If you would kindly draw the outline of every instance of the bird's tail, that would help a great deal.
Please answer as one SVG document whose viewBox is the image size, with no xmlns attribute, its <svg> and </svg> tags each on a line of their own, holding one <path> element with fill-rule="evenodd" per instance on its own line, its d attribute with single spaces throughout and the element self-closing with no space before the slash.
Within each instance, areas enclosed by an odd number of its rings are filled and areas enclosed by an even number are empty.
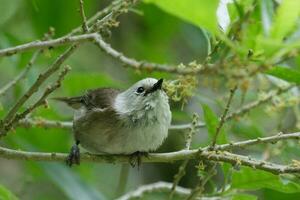
<svg viewBox="0 0 300 200">
<path fill-rule="evenodd" d="M 67 105 L 75 109 L 79 109 L 82 106 L 83 100 L 82 96 L 77 96 L 79 97 L 57 97 L 51 98 L 51 99 L 62 102 L 66 103 Z"/>
</svg>

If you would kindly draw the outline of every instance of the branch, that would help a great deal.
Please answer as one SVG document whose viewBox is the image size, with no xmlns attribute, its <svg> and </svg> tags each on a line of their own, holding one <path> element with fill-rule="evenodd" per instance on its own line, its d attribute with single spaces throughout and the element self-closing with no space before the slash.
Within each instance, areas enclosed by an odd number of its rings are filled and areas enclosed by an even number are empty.
<svg viewBox="0 0 300 200">
<path fill-rule="evenodd" d="M 73 123 L 74 122 L 68 121 L 50 120 L 39 117 L 35 118 L 27 118 L 23 120 L 21 120 L 18 124 L 18 126 L 26 128 L 36 127 L 43 128 L 55 128 L 72 129 Z M 171 125 L 169 128 L 169 130 L 176 130 L 187 129 L 191 128 L 189 123 L 186 125 Z M 203 123 L 197 123 L 196 128 L 203 127 L 206 125 Z"/>
<path fill-rule="evenodd" d="M 155 192 L 155 191 L 162 192 L 169 192 L 172 186 L 172 184 L 167 182 L 165 182 L 159 181 L 161 182 L 151 183 L 153 184 L 144 185 L 139 187 L 135 190 L 128 193 L 116 199 L 119 200 L 124 200 L 137 199 L 135 198 L 141 199 L 145 194 Z M 192 190 L 178 186 L 175 191 L 175 193 L 179 196 L 183 198 L 187 196 L 190 192 Z M 199 198 L 196 199 L 200 200 L 220 200 L 223 198 L 221 197 L 203 197 Z"/>
<path fill-rule="evenodd" d="M 124 6 L 123 4 L 128 2 L 128 0 L 116 0 L 103 9 L 99 11 L 91 17 L 86 21 L 87 26 L 91 26 L 95 25 L 96 22 L 103 17 L 108 15 L 114 10 L 119 10 Z M 65 36 L 69 36 L 77 34 L 82 32 L 82 26 L 80 26 L 74 29 L 68 34 Z M 135 3 L 134 1 L 131 5 Z M 135 0 L 137 1 L 139 0 Z"/>
<path fill-rule="evenodd" d="M 251 102 L 247 104 L 241 108 L 233 112 L 228 114 L 225 118 L 225 121 L 232 120 L 230 119 L 241 117 L 243 116 L 253 109 L 263 104 L 268 102 L 268 101 L 272 100 L 272 98 L 281 94 L 288 91 L 294 87 L 296 86 L 294 85 L 289 85 L 289 86 L 277 89 L 269 92 L 261 98 L 255 101 Z M 188 124 L 175 125 L 171 126 L 170 129 L 171 130 L 176 130 L 187 129 L 191 128 L 192 124 L 190 123 L 186 123 Z M 205 127 L 205 123 L 203 122 L 199 122 L 196 127 L 198 128 Z"/>
<path fill-rule="evenodd" d="M 97 12 L 91 17 L 86 21 L 87 26 L 89 26 L 95 23 L 97 20 L 110 13 L 113 8 L 118 4 L 120 3 L 120 0 L 115 0 L 117 1 L 114 1 L 105 8 L 104 9 Z M 74 29 L 68 34 L 65 36 L 71 36 L 79 33 L 82 32 L 82 26 L 80 26 Z"/>
<path fill-rule="evenodd" d="M 185 170 L 187 165 L 189 161 L 190 160 L 186 159 L 181 164 L 178 169 L 178 172 L 174 175 L 173 182 L 170 194 L 169 193 L 169 198 L 170 200 L 174 198 L 173 197 L 176 191 L 176 187 L 177 187 L 180 181 L 185 174 L 186 172 Z M 198 123 L 199 116 L 196 114 L 193 115 L 192 125 L 191 129 L 188 131 L 186 135 L 185 146 L 184 150 L 189 150 L 191 145 L 193 135 L 195 134 L 197 129 L 196 126 Z"/>
<path fill-rule="evenodd" d="M 187 200 L 192 200 L 196 199 L 197 196 L 200 196 L 203 191 L 205 186 L 208 181 L 212 177 L 216 174 L 216 170 L 215 169 L 217 165 L 216 163 L 213 163 L 211 167 L 205 167 L 208 168 L 206 175 L 207 176 L 199 176 L 199 179 L 197 184 L 191 192 L 189 196 L 188 195 Z M 217 140 L 219 134 L 225 122 L 225 118 L 226 118 L 228 112 L 231 105 L 232 100 L 236 90 L 237 90 L 237 85 L 232 89 L 230 91 L 230 95 L 225 108 L 222 115 L 217 127 L 211 144 L 209 148 L 209 150 L 214 150 Z"/>
<path fill-rule="evenodd" d="M 30 113 L 38 107 L 42 105 L 46 105 L 47 104 L 46 99 L 51 93 L 61 86 L 61 83 L 65 76 L 70 70 L 71 68 L 67 66 L 68 67 L 65 67 L 59 75 L 58 79 L 57 80 L 52 86 L 48 86 L 41 97 L 31 106 L 21 113 L 16 115 L 12 121 L 5 125 L 4 129 L 8 130 L 12 127 L 22 119 L 23 119 Z"/>
<path fill-rule="evenodd" d="M 197 184 L 190 193 L 190 195 L 185 199 L 188 200 L 192 200 L 197 199 L 197 197 L 201 195 L 205 188 L 204 188 L 206 184 L 216 173 L 216 169 L 215 169 L 217 164 L 215 163 L 212 164 L 214 165 L 209 168 L 205 177 L 200 177 L 200 178 Z"/>
<path fill-rule="evenodd" d="M 171 125 L 171 127 L 169 127 L 169 130 L 177 130 L 190 129 L 192 127 L 192 123 L 189 123 L 187 124 Z M 201 128 L 206 126 L 204 122 L 198 122 L 196 126 L 196 128 Z"/>
<path fill-rule="evenodd" d="M 219 123 L 216 129 L 216 131 L 212 141 L 211 147 L 214 148 L 217 141 L 217 139 L 221 129 L 223 126 L 225 122 L 226 117 L 228 112 L 234 95 L 236 90 L 237 90 L 237 86 L 234 87 L 234 88 L 230 90 L 230 95 L 224 111 L 222 115 Z"/>
<path fill-rule="evenodd" d="M 280 88 L 279 88 L 275 90 L 269 92 L 261 98 L 244 106 L 240 109 L 234 112 L 229 114 L 225 119 L 226 121 L 237 117 L 242 116 L 247 113 L 254 108 L 258 107 L 258 106 L 263 104 L 269 101 L 274 97 L 279 95 L 285 92 L 286 92 L 295 86 L 295 85 L 292 84 L 286 87 Z"/>
<path fill-rule="evenodd" d="M 32 68 L 33 64 L 36 60 L 39 55 L 40 54 L 44 51 L 40 49 L 41 50 L 36 51 L 32 56 L 30 60 L 25 67 L 25 69 L 16 77 L 15 78 L 0 89 L 0 97 L 4 95 L 9 89 L 13 87 L 28 74 L 29 70 Z M 48 40 L 52 38 L 54 36 L 55 32 L 54 28 L 50 27 L 48 31 L 48 32 L 45 33 L 43 39 L 42 37 L 42 41 Z"/>
<path fill-rule="evenodd" d="M 6 56 L 10 56 L 15 54 L 24 52 L 29 50 L 36 49 L 42 49 L 49 48 L 70 44 L 79 43 L 87 41 L 90 41 L 94 39 L 96 35 L 95 33 L 91 33 L 87 34 L 83 34 L 78 36 L 64 36 L 56 39 L 44 41 L 36 41 L 28 43 L 21 45 L 0 50 L 0 57 Z"/>
<path fill-rule="evenodd" d="M 76 36 L 71 36 L 77 31 L 73 30 L 70 34 L 66 34 L 68 35 L 55 39 L 46 41 L 36 41 L 17 46 L 4 49 L 0 50 L 0 57 L 14 55 L 14 54 L 23 52 L 34 49 L 42 49 L 51 47 L 55 47 L 70 44 L 79 43 L 95 39 L 96 33 L 89 33 Z M 110 12 L 101 12 L 95 16 L 97 16 L 108 13 L 106 14 L 108 15 L 101 20 L 96 22 L 96 25 L 98 30 L 103 28 L 104 26 L 107 27 L 107 23 L 108 21 L 113 19 L 120 15 L 122 13 L 124 13 L 117 9 L 124 9 L 125 6 L 131 6 L 127 4 L 125 5 L 124 6 L 124 2 L 120 1 L 120 5 L 113 5 L 111 8 Z"/>
<path fill-rule="evenodd" d="M 106 53 L 112 57 L 118 60 L 126 66 L 130 67 L 136 70 L 158 71 L 187 75 L 185 74 L 196 74 L 207 73 L 212 72 L 215 66 L 210 64 L 200 67 L 202 68 L 196 69 L 183 69 L 176 66 L 164 64 L 160 64 L 144 61 L 139 61 L 125 56 L 121 53 L 112 48 L 111 46 L 102 39 L 101 35 L 98 35 L 95 40 L 96 45 Z"/>
<path fill-rule="evenodd" d="M 300 139 L 300 132 L 295 132 L 297 133 L 291 133 L 287 134 L 279 133 L 277 135 L 266 137 L 254 139 L 238 142 L 226 144 L 219 145 L 215 147 L 215 150 L 228 150 L 236 148 L 242 148 L 253 145 L 267 143 L 275 143 L 279 141 L 291 139 Z M 204 148 L 204 150 L 208 150 L 208 148 Z"/>
<path fill-rule="evenodd" d="M 142 157 L 142 161 L 146 163 L 172 163 L 176 161 L 190 159 L 195 159 L 215 161 L 230 163 L 233 165 L 237 165 L 246 166 L 256 169 L 260 169 L 274 174 L 293 173 L 300 173 L 300 166 L 286 165 L 281 165 L 268 162 L 260 160 L 253 159 L 247 156 L 239 155 L 223 151 L 209 151 L 209 146 L 198 150 L 183 150 L 175 152 L 165 153 L 151 153 L 146 157 Z M 59 161 L 63 162 L 67 158 L 68 154 L 62 153 L 52 153 L 30 152 L 8 149 L 0 146 L 0 157 L 8 159 L 22 160 L 41 161 L 50 161 L 54 162 Z M 95 155 L 87 153 L 83 153 L 81 156 L 81 160 L 86 162 L 115 163 L 128 163 L 130 159 L 130 156 L 124 155 Z M 261 138 L 261 140 L 255 142 L 245 141 L 239 143 L 249 143 L 246 145 L 250 145 L 268 142 L 272 142 L 281 140 L 286 139 L 300 139 L 300 132 L 295 133 L 287 134 L 287 136 L 282 135 L 272 136 L 278 138 Z M 218 149 L 220 145 L 216 145 L 215 148 Z M 237 144 L 232 146 L 238 146 Z M 229 147 L 223 147 L 225 149 Z"/>
<path fill-rule="evenodd" d="M 73 45 L 73 46 L 69 48 L 55 60 L 55 62 L 43 73 L 41 73 L 35 82 L 15 104 L 9 111 L 2 121 L 3 125 L 2 126 L 4 127 L 0 127 L 0 137 L 6 135 L 7 132 L 11 127 L 4 128 L 9 123 L 15 118 L 16 114 L 19 109 L 34 93 L 38 91 L 39 88 L 44 82 L 46 80 L 55 72 L 59 69 L 62 63 L 77 49 L 78 45 Z"/>
<path fill-rule="evenodd" d="M 0 89 L 0 97 L 5 95 L 5 94 L 9 89 L 13 87 L 21 80 L 26 76 L 33 65 L 33 64 L 38 56 L 41 52 L 42 51 L 38 51 L 36 52 L 35 52 L 23 71 L 17 76 Z"/>
<path fill-rule="evenodd" d="M 66 121 L 61 121 L 49 120 L 41 118 L 33 118 L 35 119 L 30 118 L 26 118 L 18 122 L 18 126 L 20 126 L 26 128 L 36 127 L 45 128 L 59 128 L 68 129 L 72 129 L 74 123 Z"/>
<path fill-rule="evenodd" d="M 5 116 L 3 120 L 0 120 L 0 137 L 5 135 L 9 131 L 11 127 L 7 126 L 15 117 L 18 110 L 32 95 L 32 94 L 36 92 L 44 81 L 56 71 L 60 68 L 61 65 L 64 61 L 66 59 L 73 53 L 75 49 L 77 49 L 80 43 L 78 42 L 77 42 L 67 49 L 64 53 L 60 55 L 54 63 L 49 67 L 47 71 L 41 74 L 40 75 L 36 81 L 29 89 L 17 102 L 9 111 L 7 115 Z M 97 30 L 100 31 L 107 28 L 110 20 L 113 20 L 121 14 L 125 12 L 125 8 L 132 6 L 135 2 L 135 0 L 123 0 L 125 1 L 120 1 L 120 6 L 116 10 L 113 6 L 110 13 L 102 19 L 101 20 L 96 22 L 97 26 Z M 95 34 L 94 34 L 89 37 L 95 38 Z M 67 38 L 73 38 L 71 37 L 64 37 Z"/>
<path fill-rule="evenodd" d="M 82 19 L 83 24 L 82 25 L 83 32 L 86 33 L 88 32 L 88 28 L 86 20 L 86 18 L 84 10 L 84 5 L 82 4 L 84 4 L 83 0 L 79 0 L 80 8 L 80 12 Z"/>
</svg>

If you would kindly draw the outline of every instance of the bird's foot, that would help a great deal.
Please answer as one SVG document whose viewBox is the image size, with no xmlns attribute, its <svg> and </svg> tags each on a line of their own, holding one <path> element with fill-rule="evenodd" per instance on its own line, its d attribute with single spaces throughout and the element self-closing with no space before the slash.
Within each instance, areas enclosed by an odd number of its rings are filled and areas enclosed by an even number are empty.
<svg viewBox="0 0 300 200">
<path fill-rule="evenodd" d="M 141 160 L 143 156 L 146 157 L 148 157 L 149 153 L 148 155 L 148 152 L 142 152 L 139 151 L 135 152 L 130 155 L 130 159 L 129 161 L 130 165 L 134 168 L 136 165 L 138 168 L 139 169 L 141 164 Z"/>
<path fill-rule="evenodd" d="M 66 160 L 66 164 L 70 167 L 74 164 L 75 164 L 79 165 L 80 163 L 80 150 L 78 144 L 79 146 L 79 142 L 75 142 L 77 143 L 73 145 L 68 156 Z"/>
</svg>

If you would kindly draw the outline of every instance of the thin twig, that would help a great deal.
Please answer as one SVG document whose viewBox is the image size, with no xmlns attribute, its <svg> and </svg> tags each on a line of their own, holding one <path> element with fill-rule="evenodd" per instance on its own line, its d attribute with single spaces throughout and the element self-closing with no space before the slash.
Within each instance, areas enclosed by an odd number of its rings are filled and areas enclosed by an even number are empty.
<svg viewBox="0 0 300 200">
<path fill-rule="evenodd" d="M 185 199 L 188 200 L 193 200 L 197 198 L 204 190 L 206 188 L 204 188 L 206 184 L 211 177 L 213 177 L 216 173 L 216 169 L 215 171 L 216 165 L 216 163 L 214 163 L 207 172 L 207 175 L 204 177 L 200 177 L 200 178 L 197 185 L 196 186 L 190 193 L 190 195 Z"/>
<path fill-rule="evenodd" d="M 204 177 L 200 177 L 198 183 L 195 187 L 191 192 L 191 193 L 187 198 L 187 200 L 193 200 L 201 194 L 204 190 L 205 185 L 208 180 L 215 174 L 216 163 L 213 163 L 213 165 L 208 171 L 206 176 Z M 234 88 L 230 90 L 230 95 L 223 113 L 221 117 L 220 121 L 216 129 L 216 131 L 210 147 L 210 148 L 208 149 L 213 150 L 216 144 L 217 139 L 221 129 L 223 126 L 225 122 L 225 119 L 229 110 L 232 100 L 236 90 L 237 90 L 237 86 L 234 86 Z"/>
<path fill-rule="evenodd" d="M 187 165 L 189 161 L 189 159 L 185 159 L 187 160 L 184 160 L 181 164 L 178 169 L 178 172 L 174 175 L 173 179 L 173 183 L 171 188 L 169 196 L 169 200 L 172 200 L 174 195 L 176 192 L 176 188 L 177 188 L 179 183 L 182 178 L 186 173 L 186 171 L 185 170 Z"/>
<path fill-rule="evenodd" d="M 27 128 L 37 127 L 42 128 L 57 128 L 68 129 L 72 129 L 73 125 L 73 123 L 68 121 L 46 120 L 48 119 L 41 118 L 39 117 L 37 118 L 26 118 L 18 122 L 18 126 L 24 127 Z"/>
<path fill-rule="evenodd" d="M 87 26 L 91 26 L 99 19 L 108 14 L 114 9 L 118 9 L 119 4 L 123 1 L 121 0 L 116 0 L 103 9 L 97 12 L 91 17 L 86 21 Z M 65 36 L 71 36 L 79 33 L 82 32 L 82 26 L 80 26 L 74 29 L 69 33 Z"/>
<path fill-rule="evenodd" d="M 278 133 L 277 135 L 266 137 L 253 139 L 239 142 L 232 143 L 215 146 L 215 150 L 230 150 L 236 148 L 243 148 L 249 146 L 258 144 L 271 143 L 275 143 L 279 141 L 287 140 L 292 139 L 300 139 L 300 133 L 292 133 L 288 134 Z M 205 150 L 207 149 L 205 148 L 204 148 Z"/>
<path fill-rule="evenodd" d="M 178 171 L 175 175 L 174 174 L 173 183 L 169 197 L 170 200 L 173 199 L 174 193 L 175 195 L 176 188 L 182 178 L 185 174 L 186 173 L 185 170 L 187 165 L 189 161 L 187 158 L 186 160 L 184 160 L 180 166 L 179 165 Z M 193 135 L 195 134 L 197 129 L 196 126 L 198 124 L 198 120 L 199 118 L 197 114 L 194 114 L 193 117 L 191 130 L 187 132 L 186 138 L 186 142 L 184 150 L 189 150 L 191 145 Z"/>
<path fill-rule="evenodd" d="M 213 149 L 217 141 L 217 139 L 221 129 L 223 126 L 226 120 L 226 117 L 228 112 L 234 95 L 236 90 L 237 90 L 237 86 L 234 87 L 234 88 L 230 90 L 230 95 L 224 111 L 222 115 L 219 123 L 216 129 L 216 131 L 213 139 L 211 145 L 211 146 Z"/>
<path fill-rule="evenodd" d="M 137 199 L 141 199 L 145 194 L 150 193 L 157 191 L 162 192 L 169 192 L 172 186 L 172 184 L 167 182 L 155 182 L 157 183 L 153 183 L 146 185 L 144 185 L 139 187 L 133 191 L 129 192 L 126 194 L 118 198 L 117 200 L 124 200 Z M 185 188 L 177 186 L 176 191 L 175 190 L 176 195 L 183 198 L 190 194 L 190 189 Z M 222 197 L 200 197 L 202 198 L 198 198 L 198 200 L 224 200 L 224 198 Z"/>
<path fill-rule="evenodd" d="M 272 100 L 272 98 L 281 94 L 288 91 L 294 87 L 296 86 L 294 85 L 290 85 L 285 87 L 276 89 L 269 92 L 261 98 L 260 98 L 257 100 L 249 103 L 245 105 L 239 109 L 233 112 L 228 114 L 225 118 L 225 122 L 226 121 L 240 117 L 244 116 L 246 114 L 253 109 L 263 104 L 268 102 L 268 101 Z M 176 130 L 187 129 L 191 127 L 191 123 L 187 123 L 189 124 L 174 125 L 170 127 L 170 130 Z M 198 128 L 205 127 L 205 123 L 203 122 L 199 122 L 199 123 L 197 126 Z"/>
<path fill-rule="evenodd" d="M 62 63 L 77 49 L 78 45 L 73 45 L 73 46 L 69 48 L 55 60 L 55 62 L 44 72 L 40 74 L 35 82 L 15 104 L 9 111 L 4 118 L 2 122 L 4 127 L 0 127 L 0 137 L 6 135 L 7 131 L 9 131 L 11 127 L 6 125 L 9 124 L 15 118 L 16 114 L 19 109 L 34 93 L 38 91 L 39 88 L 44 82 L 46 80 L 55 72 L 59 69 Z"/>
<path fill-rule="evenodd" d="M 82 20 L 82 28 L 84 33 L 87 33 L 88 32 L 88 28 L 86 20 L 86 18 L 84 10 L 84 4 L 83 0 L 79 0 L 80 8 L 80 13 Z"/>
<path fill-rule="evenodd" d="M 121 53 L 112 48 L 109 44 L 104 41 L 100 35 L 99 34 L 95 40 L 96 45 L 105 52 L 112 57 L 118 60 L 127 66 L 137 70 L 157 71 L 161 71 L 170 73 L 185 74 L 195 74 L 208 73 L 213 71 L 214 65 L 206 64 L 208 65 L 203 66 L 199 69 L 186 69 L 188 68 L 183 69 L 179 67 L 165 64 L 160 64 L 144 61 L 139 61 L 125 56 Z"/>
<path fill-rule="evenodd" d="M 38 56 L 41 52 L 41 50 L 39 50 L 35 52 L 32 56 L 30 60 L 23 71 L 12 80 L 9 82 L 4 86 L 0 89 L 0 97 L 5 95 L 5 94 L 8 90 L 16 85 L 20 80 L 24 79 L 25 75 L 26 76 L 33 65 L 33 64 Z"/>
<path fill-rule="evenodd" d="M 76 36 L 64 36 L 56 39 L 43 41 L 36 41 L 17 46 L 4 49 L 0 50 L 0 57 L 5 56 L 9 56 L 13 55 L 17 53 L 20 53 L 34 49 L 42 49 L 55 47 L 64 45 L 78 43 L 88 41 L 90 41 L 94 39 L 96 35 L 95 33 L 87 33 L 89 34 L 84 34 Z"/>
<path fill-rule="evenodd" d="M 19 122 L 18 125 L 19 126 L 27 128 L 31 127 L 50 128 L 56 128 L 71 129 L 72 127 L 72 122 L 70 121 L 62 121 L 45 119 L 40 117 L 36 117 L 38 118 L 27 118 Z M 169 128 L 169 130 L 174 130 L 189 129 L 191 128 L 191 124 L 188 124 L 184 125 L 171 125 Z M 205 126 L 205 124 L 201 122 L 198 122 L 196 126 L 196 128 L 206 127 Z"/>
<path fill-rule="evenodd" d="M 281 88 L 274 90 L 269 92 L 261 98 L 244 106 L 240 109 L 232 113 L 229 113 L 225 119 L 226 122 L 227 120 L 241 116 L 242 116 L 247 113 L 254 108 L 259 106 L 271 100 L 272 100 L 272 98 L 281 94 L 288 91 L 289 90 L 295 86 L 296 85 L 291 84 L 291 85 Z"/>
<path fill-rule="evenodd" d="M 67 67 L 65 67 L 59 75 L 58 78 L 54 84 L 46 88 L 43 94 L 34 104 L 30 106 L 21 113 L 16 115 L 12 121 L 5 125 L 6 126 L 5 129 L 8 129 L 13 126 L 21 120 L 25 118 L 25 117 L 39 106 L 47 104 L 46 102 L 46 98 L 54 91 L 61 86 L 61 83 L 65 76 L 70 70 L 71 69 L 68 65 Z"/>
<path fill-rule="evenodd" d="M 28 74 L 29 70 L 31 69 L 34 63 L 37 58 L 43 51 L 41 48 L 40 50 L 38 50 L 34 53 L 29 61 L 25 67 L 25 69 L 16 77 L 11 81 L 5 85 L 1 90 L 0 88 L 0 97 L 4 95 L 9 89 L 13 87 Z M 50 27 L 48 31 L 48 32 L 45 33 L 42 39 L 42 41 L 46 41 L 51 39 L 54 36 L 55 32 L 54 28 Z"/>
</svg>

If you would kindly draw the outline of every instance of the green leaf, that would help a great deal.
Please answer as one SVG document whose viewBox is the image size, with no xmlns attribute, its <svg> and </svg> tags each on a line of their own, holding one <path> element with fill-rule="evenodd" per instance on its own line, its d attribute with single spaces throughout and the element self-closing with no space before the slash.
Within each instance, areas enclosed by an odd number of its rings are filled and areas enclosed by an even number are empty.
<svg viewBox="0 0 300 200">
<path fill-rule="evenodd" d="M 247 120 L 242 120 L 244 121 L 237 122 L 233 122 L 232 126 L 232 130 L 235 134 L 236 135 L 243 138 L 252 139 L 259 137 L 262 137 L 264 134 L 264 130 L 254 122 Z"/>
<path fill-rule="evenodd" d="M 293 83 L 300 84 L 300 71 L 295 70 L 290 68 L 284 67 L 275 67 L 265 72 L 268 74 L 276 77 Z"/>
<path fill-rule="evenodd" d="M 299 16 L 300 12 L 300 1 L 298 0 L 283 0 L 279 7 L 278 7 L 274 22 L 272 25 L 271 30 L 271 37 L 278 40 L 282 40 L 287 34 L 291 32 L 291 31 L 295 26 Z"/>
<path fill-rule="evenodd" d="M 261 193 L 264 198 L 264 199 L 269 200 L 285 200 L 283 199 L 290 200 L 294 200 L 299 199 L 300 195 L 300 190 L 299 193 L 283 193 L 269 189 L 263 189 Z"/>
<path fill-rule="evenodd" d="M 217 116 L 210 108 L 210 107 L 204 104 L 202 104 L 202 106 L 204 114 L 204 119 L 206 124 L 210 139 L 212 140 L 214 138 L 219 121 Z M 217 143 L 226 143 L 227 139 L 226 140 L 226 136 L 223 130 L 221 130 L 219 134 L 219 136 L 217 140 Z"/>
<path fill-rule="evenodd" d="M 234 195 L 232 199 L 230 200 L 255 200 L 258 198 L 256 196 L 248 194 L 245 194 L 241 193 L 243 194 L 238 194 Z"/>
<path fill-rule="evenodd" d="M 17 200 L 18 198 L 6 188 L 4 186 L 0 185 L 0 200 Z"/>
<path fill-rule="evenodd" d="M 152 3 L 154 4 L 163 10 L 168 13 L 176 16 L 192 24 L 202 28 L 206 28 L 208 30 L 213 33 L 216 33 L 218 30 L 218 28 L 216 12 L 218 6 L 219 0 L 209 0 L 211 1 L 203 0 L 162 0 L 144 0 L 144 2 L 148 3 Z"/>
<path fill-rule="evenodd" d="M 285 193 L 296 193 L 300 191 L 300 184 L 297 183 L 287 179 L 283 180 L 279 176 L 266 172 L 259 170 L 255 170 L 247 167 L 243 167 L 241 170 L 237 171 L 234 172 L 232 178 L 232 188 L 239 189 L 257 190 L 263 188 L 267 188 Z"/>
</svg>

